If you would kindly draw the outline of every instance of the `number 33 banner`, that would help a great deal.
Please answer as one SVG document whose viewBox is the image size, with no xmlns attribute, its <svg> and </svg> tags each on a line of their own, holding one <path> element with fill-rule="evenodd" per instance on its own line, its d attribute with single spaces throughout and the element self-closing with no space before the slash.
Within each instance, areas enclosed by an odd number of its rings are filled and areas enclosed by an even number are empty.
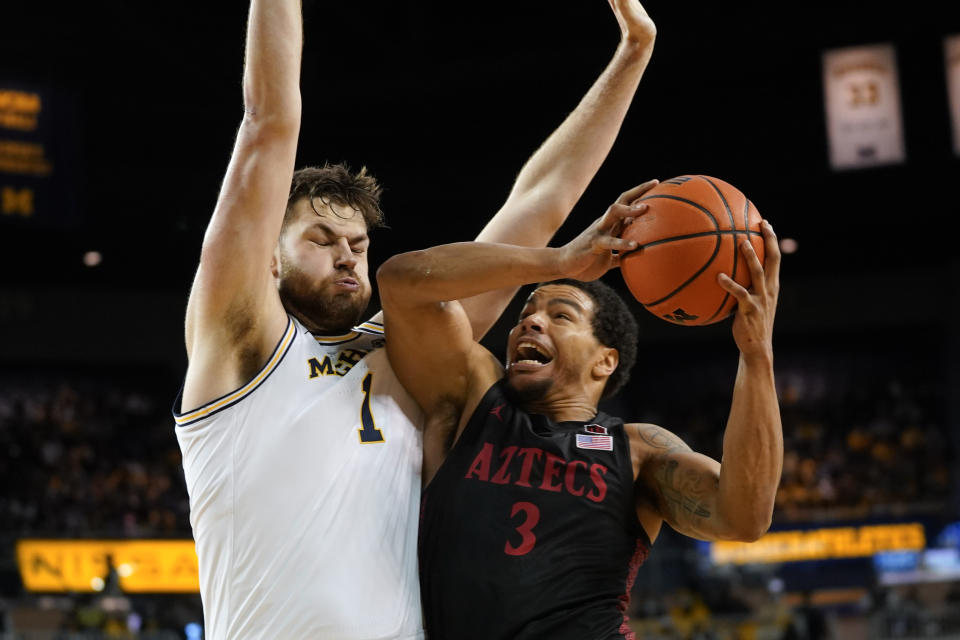
<svg viewBox="0 0 960 640">
<path fill-rule="evenodd" d="M 955 35 L 945 39 L 945 59 L 950 110 L 953 129 L 954 150 L 956 154 L 960 156 L 960 35 Z"/>
<path fill-rule="evenodd" d="M 831 165 L 835 169 L 866 167 L 904 162 L 905 157 L 899 83 L 894 48 L 891 44 L 829 50 L 823 54 L 823 80 Z"/>
</svg>

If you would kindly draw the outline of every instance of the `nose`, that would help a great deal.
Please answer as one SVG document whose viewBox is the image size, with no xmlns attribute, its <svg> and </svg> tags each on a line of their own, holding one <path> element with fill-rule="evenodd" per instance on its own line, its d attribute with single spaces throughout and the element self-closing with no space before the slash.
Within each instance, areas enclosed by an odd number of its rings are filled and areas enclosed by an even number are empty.
<svg viewBox="0 0 960 640">
<path fill-rule="evenodd" d="M 348 241 L 344 238 L 339 238 L 335 243 L 335 253 L 334 266 L 337 268 L 347 268 L 352 270 L 357 263 L 357 257 L 350 246 Z"/>
<path fill-rule="evenodd" d="M 544 329 L 544 321 L 542 315 L 538 312 L 527 315 L 521 322 L 520 327 L 522 331 L 532 331 L 538 333 L 542 333 Z"/>
</svg>

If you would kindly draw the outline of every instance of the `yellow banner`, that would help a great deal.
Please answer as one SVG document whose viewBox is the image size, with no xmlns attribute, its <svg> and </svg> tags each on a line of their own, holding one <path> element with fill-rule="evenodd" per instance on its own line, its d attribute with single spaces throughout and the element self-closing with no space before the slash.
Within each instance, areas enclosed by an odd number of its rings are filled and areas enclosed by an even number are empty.
<svg viewBox="0 0 960 640">
<path fill-rule="evenodd" d="M 193 540 L 47 540 L 25 539 L 17 542 L 17 559 L 23 584 L 27 590 L 37 592 L 95 592 L 103 590 L 109 579 L 108 562 L 110 558 L 122 591 L 130 593 L 195 592 L 199 591 L 197 558 Z"/>
<path fill-rule="evenodd" d="M 40 96 L 38 93 L 7 89 L 0 87 L 0 128 L 4 128 L 22 131 L 34 131 L 38 125 L 38 118 L 43 104 Z"/>
<path fill-rule="evenodd" d="M 926 544 L 924 529 L 920 523 L 880 525 L 795 531 L 781 531 L 769 533 L 753 543 L 722 541 L 712 543 L 710 550 L 711 561 L 716 564 L 777 563 L 872 556 L 877 553 L 891 551 L 922 550 Z"/>
</svg>

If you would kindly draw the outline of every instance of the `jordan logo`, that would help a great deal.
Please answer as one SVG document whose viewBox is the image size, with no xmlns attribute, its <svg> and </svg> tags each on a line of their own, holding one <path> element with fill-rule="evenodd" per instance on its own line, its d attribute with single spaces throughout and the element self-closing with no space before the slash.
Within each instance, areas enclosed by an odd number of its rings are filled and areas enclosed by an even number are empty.
<svg viewBox="0 0 960 640">
<path fill-rule="evenodd" d="M 503 418 L 501 412 L 505 405 L 502 404 L 497 406 L 490 410 L 490 415 L 493 415 L 497 417 L 499 421 L 503 422 Z"/>
</svg>

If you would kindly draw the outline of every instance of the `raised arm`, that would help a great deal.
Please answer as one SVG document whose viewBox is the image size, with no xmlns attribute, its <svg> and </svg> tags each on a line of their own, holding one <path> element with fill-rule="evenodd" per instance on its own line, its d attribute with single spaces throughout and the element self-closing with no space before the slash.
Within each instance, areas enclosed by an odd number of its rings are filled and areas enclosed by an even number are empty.
<svg viewBox="0 0 960 640">
<path fill-rule="evenodd" d="M 734 338 L 740 351 L 739 366 L 734 386 L 731 408 L 723 440 L 722 463 L 693 452 L 674 435 L 651 425 L 635 425 L 633 434 L 639 436 L 647 452 L 638 477 L 639 495 L 652 495 L 660 516 L 679 532 L 704 540 L 729 539 L 753 541 L 765 533 L 771 522 L 776 491 L 781 477 L 783 453 L 782 425 L 774 380 L 772 340 L 773 324 L 779 289 L 780 251 L 771 226 L 765 221 L 762 229 L 765 243 L 766 263 L 763 267 L 748 240 L 741 243 L 741 250 L 751 271 L 753 284 L 749 292 L 725 276 L 720 277 L 720 285 L 738 299 L 738 306 L 733 325 Z"/>
<path fill-rule="evenodd" d="M 651 184 L 647 183 L 625 193 L 604 215 L 570 243 L 560 248 L 535 248 L 475 242 L 457 243 L 397 255 L 384 262 L 377 273 L 386 326 L 388 356 L 400 381 L 427 414 L 427 425 L 424 442 L 424 475 L 428 480 L 463 427 L 462 418 L 470 413 L 488 387 L 501 376 L 501 368 L 495 358 L 475 341 L 469 320 L 459 300 L 494 289 L 513 288 L 532 283 L 566 277 L 588 280 L 598 278 L 618 262 L 614 252 L 633 248 L 632 244 L 617 237 L 624 220 L 645 210 L 645 203 L 635 208 L 624 203 L 635 201 Z"/>
<path fill-rule="evenodd" d="M 621 40 L 611 61 L 577 106 L 523 166 L 505 203 L 477 237 L 477 241 L 544 247 L 566 219 L 603 163 L 616 139 L 652 53 L 656 32 L 655 25 L 638 0 L 609 0 L 620 27 Z M 516 288 L 508 288 L 463 301 L 478 340 L 494 324 L 516 292 Z"/>
<path fill-rule="evenodd" d="M 187 306 L 185 338 L 189 363 L 184 389 L 183 410 L 190 410 L 240 386 L 262 365 L 282 333 L 287 320 L 269 268 L 282 223 L 295 162 L 301 112 L 299 81 L 303 31 L 299 0 L 252 0 L 249 10 L 243 82 L 244 114 L 218 200 L 203 240 L 200 261 Z"/>
<path fill-rule="evenodd" d="M 617 253 L 636 248 L 636 242 L 621 239 L 619 235 L 626 221 L 640 215 L 648 209 L 648 204 L 630 205 L 655 185 L 657 181 L 648 181 L 621 194 L 604 214 L 563 247 L 520 247 L 510 244 L 475 242 L 452 243 L 400 254 L 389 259 L 378 269 L 377 278 L 382 288 L 381 295 L 386 296 L 390 307 L 402 310 L 418 307 L 429 307 L 495 290 L 560 278 L 573 278 L 586 281 L 596 279 L 618 264 Z"/>
</svg>

